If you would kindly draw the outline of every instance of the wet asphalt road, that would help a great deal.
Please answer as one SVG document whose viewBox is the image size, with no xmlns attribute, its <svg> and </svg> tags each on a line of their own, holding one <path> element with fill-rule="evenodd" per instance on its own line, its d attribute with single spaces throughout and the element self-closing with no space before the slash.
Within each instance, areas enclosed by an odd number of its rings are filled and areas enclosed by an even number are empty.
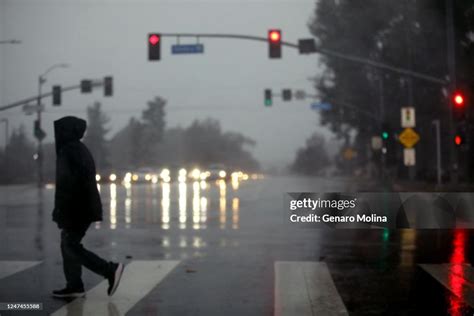
<svg viewBox="0 0 474 316">
<path fill-rule="evenodd" d="M 84 242 L 85 246 L 105 258 L 126 263 L 125 280 L 114 298 L 103 298 L 94 294 L 103 280 L 89 271 L 82 271 L 88 297 L 74 302 L 50 298 L 50 291 L 64 285 L 59 247 L 59 231 L 51 221 L 54 188 L 44 189 L 42 195 L 32 186 L 0 187 L 0 302 L 30 302 L 43 303 L 43 312 L 18 312 L 0 311 L 0 315 L 95 315 L 275 315 L 306 314 L 305 304 L 322 315 L 473 315 L 474 273 L 469 263 L 474 258 L 472 233 L 467 230 L 332 230 L 304 229 L 287 224 L 283 215 L 285 192 L 316 192 L 353 191 L 364 189 L 346 179 L 268 177 L 264 179 L 244 181 L 237 188 L 230 183 L 139 184 L 126 187 L 120 184 L 102 184 L 100 188 L 104 207 L 104 222 L 91 226 Z M 11 268 L 12 263 L 26 266 L 16 271 Z M 300 278 L 298 272 L 304 270 L 308 272 Z"/>
</svg>

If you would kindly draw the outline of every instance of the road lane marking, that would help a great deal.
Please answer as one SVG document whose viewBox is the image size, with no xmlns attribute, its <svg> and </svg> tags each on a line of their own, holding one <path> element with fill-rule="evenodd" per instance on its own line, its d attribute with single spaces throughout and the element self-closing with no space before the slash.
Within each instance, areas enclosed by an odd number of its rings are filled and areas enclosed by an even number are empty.
<svg viewBox="0 0 474 316">
<path fill-rule="evenodd" d="M 138 302 L 142 299 L 170 273 L 179 263 L 179 261 L 133 261 L 125 267 L 121 282 L 116 292 L 112 297 L 108 297 L 107 293 L 108 281 L 105 280 L 87 292 L 85 298 L 79 298 L 62 307 L 51 315 L 55 316 L 66 315 L 124 315 Z"/>
<path fill-rule="evenodd" d="M 277 261 L 275 264 L 275 316 L 297 315 L 301 316 L 312 315 L 326 315 L 330 316 L 335 315 L 341 316 L 348 315 L 346 308 L 339 294 L 330 274 L 328 267 L 324 262 L 291 262 Z"/>
<path fill-rule="evenodd" d="M 0 279 L 2 279 L 9 276 L 30 268 L 39 264 L 42 261 L 0 261 Z"/>
<path fill-rule="evenodd" d="M 443 264 L 418 264 L 423 269 L 446 288 L 456 296 L 462 299 L 466 303 L 472 307 L 474 307 L 474 270 L 469 264 L 454 264 L 447 263 Z"/>
</svg>

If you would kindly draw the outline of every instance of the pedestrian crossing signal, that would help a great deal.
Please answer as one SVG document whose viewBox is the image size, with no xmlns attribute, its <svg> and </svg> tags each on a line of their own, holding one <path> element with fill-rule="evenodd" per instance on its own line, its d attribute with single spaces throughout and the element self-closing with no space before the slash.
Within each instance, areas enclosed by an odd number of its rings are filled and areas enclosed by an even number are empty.
<svg viewBox="0 0 474 316">
<path fill-rule="evenodd" d="M 34 126 L 33 131 L 35 138 L 41 141 L 42 140 L 46 137 L 46 133 L 42 130 L 41 125 L 39 120 L 35 120 L 34 122 Z"/>
</svg>

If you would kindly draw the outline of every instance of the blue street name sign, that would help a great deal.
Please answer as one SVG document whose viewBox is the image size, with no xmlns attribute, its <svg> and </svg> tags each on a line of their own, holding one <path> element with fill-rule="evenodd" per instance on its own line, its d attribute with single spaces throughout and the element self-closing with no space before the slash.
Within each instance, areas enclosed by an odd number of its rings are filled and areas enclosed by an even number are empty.
<svg viewBox="0 0 474 316">
<path fill-rule="evenodd" d="M 332 107 L 332 105 L 328 103 L 312 103 L 311 105 L 311 109 L 316 110 L 330 110 Z"/>
<path fill-rule="evenodd" d="M 202 44 L 186 44 L 184 45 L 172 45 L 172 54 L 195 54 L 204 53 L 204 45 Z"/>
</svg>

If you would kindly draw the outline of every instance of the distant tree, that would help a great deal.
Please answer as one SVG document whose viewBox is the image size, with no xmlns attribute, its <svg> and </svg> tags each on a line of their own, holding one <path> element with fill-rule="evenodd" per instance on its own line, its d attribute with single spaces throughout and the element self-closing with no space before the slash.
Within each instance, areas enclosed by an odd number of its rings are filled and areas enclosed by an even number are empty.
<svg viewBox="0 0 474 316">
<path fill-rule="evenodd" d="M 127 125 L 112 137 L 110 144 L 112 165 L 116 168 L 129 168 L 136 169 L 142 167 L 158 167 L 166 165 L 197 165 L 205 167 L 211 164 L 222 164 L 230 169 L 239 168 L 250 171 L 259 169 L 259 164 L 247 148 L 256 145 L 253 140 L 239 133 L 222 131 L 219 121 L 212 119 L 207 119 L 202 121 L 196 120 L 187 128 L 178 127 L 165 130 L 165 115 L 164 108 L 166 101 L 159 97 L 148 103 L 148 107 L 142 113 L 142 121 L 132 117 Z"/>
<path fill-rule="evenodd" d="M 106 127 L 107 123 L 109 123 L 110 119 L 102 110 L 100 102 L 96 102 L 92 105 L 87 107 L 87 130 L 86 134 L 84 138 L 84 142 L 88 147 L 94 157 L 96 164 L 97 170 L 103 170 L 109 166 L 108 157 L 108 152 L 106 136 L 109 131 Z"/>
<path fill-rule="evenodd" d="M 129 132 L 127 136 L 129 145 L 127 148 L 130 150 L 129 155 L 129 164 L 135 168 L 135 169 L 141 167 L 145 166 L 145 161 L 148 150 L 146 149 L 147 145 L 144 140 L 144 126 L 141 122 L 134 118 L 131 118 L 129 122 L 128 128 Z"/>
<path fill-rule="evenodd" d="M 316 5 L 313 18 L 308 25 L 318 44 L 322 48 L 344 54 L 361 57 L 431 75 L 440 78 L 447 78 L 448 72 L 447 66 L 446 15 L 445 0 L 423 0 L 413 1 L 369 0 L 362 2 L 347 0 L 319 0 Z M 416 107 L 417 124 L 416 128 L 423 141 L 417 145 L 417 160 L 424 162 L 423 167 L 435 168 L 435 139 L 432 135 L 432 119 L 441 119 L 442 130 L 448 130 L 449 122 L 449 109 L 442 85 L 411 78 L 365 65 L 326 55 L 320 57 L 321 69 L 315 77 L 315 87 L 320 100 L 334 105 L 332 109 L 321 113 L 321 123 L 326 125 L 338 136 L 342 138 L 347 130 L 352 135 L 356 134 L 356 149 L 361 159 L 365 157 L 371 137 L 380 133 L 381 120 L 400 132 L 400 107 L 410 105 Z M 474 41 L 473 37 L 474 5 L 472 0 L 453 1 L 456 39 L 457 84 L 466 90 L 474 90 L 473 78 L 474 66 Z M 401 170 L 406 170 L 400 157 L 402 146 L 396 141 L 395 149 L 387 153 L 387 164 L 398 164 Z M 448 144 L 452 141 L 445 132 L 443 136 L 443 161 L 448 162 Z M 344 107 L 346 103 L 352 107 Z M 385 111 L 381 111 L 383 103 Z"/>
<path fill-rule="evenodd" d="M 165 110 L 166 100 L 160 97 L 156 97 L 147 103 L 147 108 L 142 113 L 142 130 L 141 139 L 143 142 L 143 155 L 142 160 L 145 165 L 151 166 L 160 163 L 160 154 L 157 150 L 158 144 L 162 141 L 165 128 Z"/>
<path fill-rule="evenodd" d="M 0 182 L 5 183 L 22 183 L 32 181 L 34 180 L 36 175 L 35 162 L 33 158 L 36 151 L 34 144 L 27 138 L 23 124 L 20 128 L 14 130 L 4 151 L 1 168 L 2 170 L 0 178 Z"/>
<path fill-rule="evenodd" d="M 156 97 L 152 100 L 147 102 L 147 108 L 142 113 L 142 119 L 148 131 L 148 136 L 152 138 L 153 141 L 161 141 L 165 128 L 165 110 L 166 100 L 160 97 Z"/>
<path fill-rule="evenodd" d="M 297 172 L 295 173 L 306 175 L 314 175 L 324 168 L 328 166 L 330 161 L 326 150 L 325 141 L 323 137 L 317 133 L 314 133 L 306 142 L 306 146 L 298 150 L 295 160 L 291 167 L 292 171 Z"/>
<path fill-rule="evenodd" d="M 246 149 L 245 146 L 254 146 L 255 142 L 251 139 L 238 133 L 232 132 L 223 133 L 219 121 L 209 118 L 202 121 L 195 120 L 184 132 L 184 147 L 186 151 L 187 160 L 192 163 L 205 166 L 212 164 L 223 164 L 229 167 L 239 167 L 251 170 L 255 170 L 259 167 L 258 163 Z"/>
</svg>

